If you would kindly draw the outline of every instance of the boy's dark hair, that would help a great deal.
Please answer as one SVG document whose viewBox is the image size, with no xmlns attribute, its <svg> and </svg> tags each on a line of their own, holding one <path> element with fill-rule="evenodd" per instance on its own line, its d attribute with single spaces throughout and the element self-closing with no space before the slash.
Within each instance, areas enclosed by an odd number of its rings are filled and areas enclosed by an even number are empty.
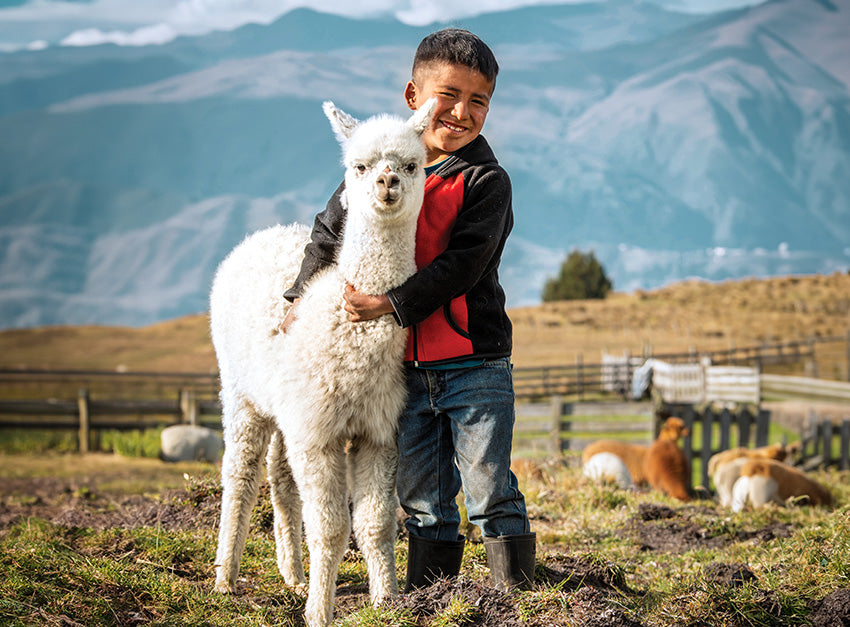
<svg viewBox="0 0 850 627">
<path fill-rule="evenodd" d="M 490 48 L 479 38 L 468 30 L 453 28 L 446 28 L 426 36 L 419 45 L 415 54 L 412 73 L 415 77 L 418 68 L 433 62 L 441 62 L 462 65 L 479 72 L 491 83 L 495 86 L 495 82 L 499 69 L 495 56 Z"/>
</svg>

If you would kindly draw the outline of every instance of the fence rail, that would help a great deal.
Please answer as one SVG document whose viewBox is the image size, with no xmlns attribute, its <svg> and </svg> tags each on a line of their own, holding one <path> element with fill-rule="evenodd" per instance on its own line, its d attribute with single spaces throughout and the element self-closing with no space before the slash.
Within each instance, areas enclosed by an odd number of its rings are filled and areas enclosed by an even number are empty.
<svg viewBox="0 0 850 627">
<path fill-rule="evenodd" d="M 808 399 L 830 400 L 850 402 L 850 383 L 805 377 L 771 375 L 763 374 L 761 378 L 762 391 L 764 395 L 779 399 L 799 398 Z"/>
<path fill-rule="evenodd" d="M 84 434 L 99 429 L 136 429 L 168 422 L 195 422 L 221 414 L 217 396 L 220 382 L 216 373 L 183 373 L 0 369 L 0 429 L 63 428 L 79 429 L 82 448 L 89 439 Z M 514 368 L 514 382 L 518 405 L 518 442 L 550 451 L 577 450 L 589 439 L 613 432 L 624 438 L 645 438 L 652 430 L 643 410 L 614 409 L 611 400 L 619 397 L 630 398 L 632 377 L 645 360 L 626 355 L 622 357 L 604 356 L 601 364 L 587 364 L 580 358 L 572 365 L 537 368 Z M 782 376 L 760 372 L 755 380 L 740 367 L 744 365 L 759 367 L 814 360 L 820 347 L 829 346 L 834 355 L 836 346 L 847 355 L 842 377 L 850 379 L 850 332 L 844 337 L 816 338 L 802 341 L 733 348 L 726 350 L 654 355 L 653 360 L 703 370 L 701 385 L 737 403 L 754 401 L 757 406 L 759 397 L 824 399 L 850 402 L 850 383 L 811 378 Z M 607 399 L 608 411 L 621 414 L 621 420 L 594 420 L 581 412 L 591 411 L 581 401 Z M 562 406 L 561 415 L 555 419 L 555 397 L 574 399 L 579 404 Z M 754 397 L 738 398 L 742 388 L 758 390 Z M 541 400 L 545 409 L 524 409 Z M 705 370 L 705 361 L 711 360 L 711 370 Z"/>
</svg>

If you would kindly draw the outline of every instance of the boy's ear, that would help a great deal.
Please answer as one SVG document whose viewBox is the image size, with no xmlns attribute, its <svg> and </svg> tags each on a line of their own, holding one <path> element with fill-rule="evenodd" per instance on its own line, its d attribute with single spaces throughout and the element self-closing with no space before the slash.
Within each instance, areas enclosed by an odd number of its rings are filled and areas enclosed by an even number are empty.
<svg viewBox="0 0 850 627">
<path fill-rule="evenodd" d="M 339 142 L 344 143 L 349 139 L 358 125 L 359 121 L 336 107 L 332 102 L 327 101 L 323 103 L 323 109 L 331 124 L 333 130 Z"/>
<path fill-rule="evenodd" d="M 404 92 L 405 102 L 411 110 L 417 110 L 416 101 L 416 87 L 413 81 L 409 81 L 406 86 Z"/>
<path fill-rule="evenodd" d="M 435 96 L 427 100 L 424 104 L 417 109 L 415 111 L 409 120 L 409 123 L 417 133 L 421 135 L 430 125 L 439 100 Z"/>
</svg>

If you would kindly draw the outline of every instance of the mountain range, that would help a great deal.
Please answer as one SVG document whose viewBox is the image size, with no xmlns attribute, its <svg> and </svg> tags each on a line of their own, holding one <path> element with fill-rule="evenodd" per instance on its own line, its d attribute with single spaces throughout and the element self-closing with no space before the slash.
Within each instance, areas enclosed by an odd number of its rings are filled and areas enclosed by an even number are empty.
<svg viewBox="0 0 850 627">
<path fill-rule="evenodd" d="M 691 277 L 710 279 L 847 271 L 850 259 L 850 0 L 773 0 L 758 6 L 708 15 L 677 13 L 650 4 L 614 0 L 603 3 L 548 5 L 487 14 L 452 23 L 475 31 L 493 47 L 502 67 L 484 133 L 513 180 L 515 224 L 501 267 L 510 307 L 538 302 L 543 284 L 572 249 L 593 250 L 620 291 L 648 289 Z M 406 115 L 401 95 L 415 47 L 424 35 L 444 24 L 415 27 L 387 18 L 355 20 L 299 8 L 268 25 L 252 25 L 152 46 L 51 47 L 0 56 L 0 327 L 93 323 L 135 326 L 206 310 L 208 290 L 216 265 L 248 232 L 276 222 L 310 221 L 342 178 L 338 147 L 319 104 L 328 99 L 361 118 L 383 110 Z"/>
</svg>

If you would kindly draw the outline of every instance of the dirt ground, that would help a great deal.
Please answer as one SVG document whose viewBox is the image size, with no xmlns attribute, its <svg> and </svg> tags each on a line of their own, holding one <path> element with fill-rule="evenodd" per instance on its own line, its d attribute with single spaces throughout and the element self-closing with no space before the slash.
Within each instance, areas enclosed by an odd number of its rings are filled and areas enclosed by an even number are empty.
<svg viewBox="0 0 850 627">
<path fill-rule="evenodd" d="M 454 581 L 440 581 L 427 588 L 401 595 L 394 601 L 395 607 L 408 609 L 423 617 L 435 614 L 459 597 L 474 605 L 478 611 L 477 617 L 465 624 L 483 627 L 518 627 L 522 625 L 603 627 L 637 627 L 641 625 L 617 608 L 616 598 L 625 595 L 639 595 L 648 592 L 630 589 L 617 565 L 573 557 L 539 546 L 535 586 L 552 586 L 559 584 L 563 590 L 572 592 L 569 611 L 530 620 L 520 618 L 513 597 L 462 576 Z M 204 483 L 185 489 L 175 489 L 158 496 L 117 496 L 55 477 L 20 477 L 5 480 L 0 487 L 0 533 L 18 520 L 35 516 L 61 526 L 99 529 L 156 526 L 169 530 L 216 528 L 219 514 L 220 491 Z M 743 540 L 765 541 L 779 537 L 789 537 L 793 531 L 788 525 L 779 523 L 751 532 L 735 535 L 720 535 L 695 523 L 692 517 L 697 512 L 704 519 L 714 511 L 691 506 L 675 509 L 664 505 L 644 503 L 623 529 L 643 550 L 661 554 L 722 545 Z M 840 589 L 822 599 L 811 601 L 811 623 L 816 627 L 850 626 L 850 589 Z M 733 587 L 750 581 L 758 586 L 758 578 L 746 565 L 714 563 L 705 565 L 706 578 L 717 584 Z M 336 609 L 341 613 L 362 606 L 369 598 L 365 584 L 339 586 Z M 209 564 L 172 564 L 174 574 L 199 582 L 209 579 Z M 261 509 L 254 524 L 271 534 L 271 515 Z M 765 590 L 765 606 L 778 613 L 781 609 L 778 603 L 772 602 L 770 591 Z M 118 552 L 132 551 L 134 547 L 115 547 Z"/>
</svg>

